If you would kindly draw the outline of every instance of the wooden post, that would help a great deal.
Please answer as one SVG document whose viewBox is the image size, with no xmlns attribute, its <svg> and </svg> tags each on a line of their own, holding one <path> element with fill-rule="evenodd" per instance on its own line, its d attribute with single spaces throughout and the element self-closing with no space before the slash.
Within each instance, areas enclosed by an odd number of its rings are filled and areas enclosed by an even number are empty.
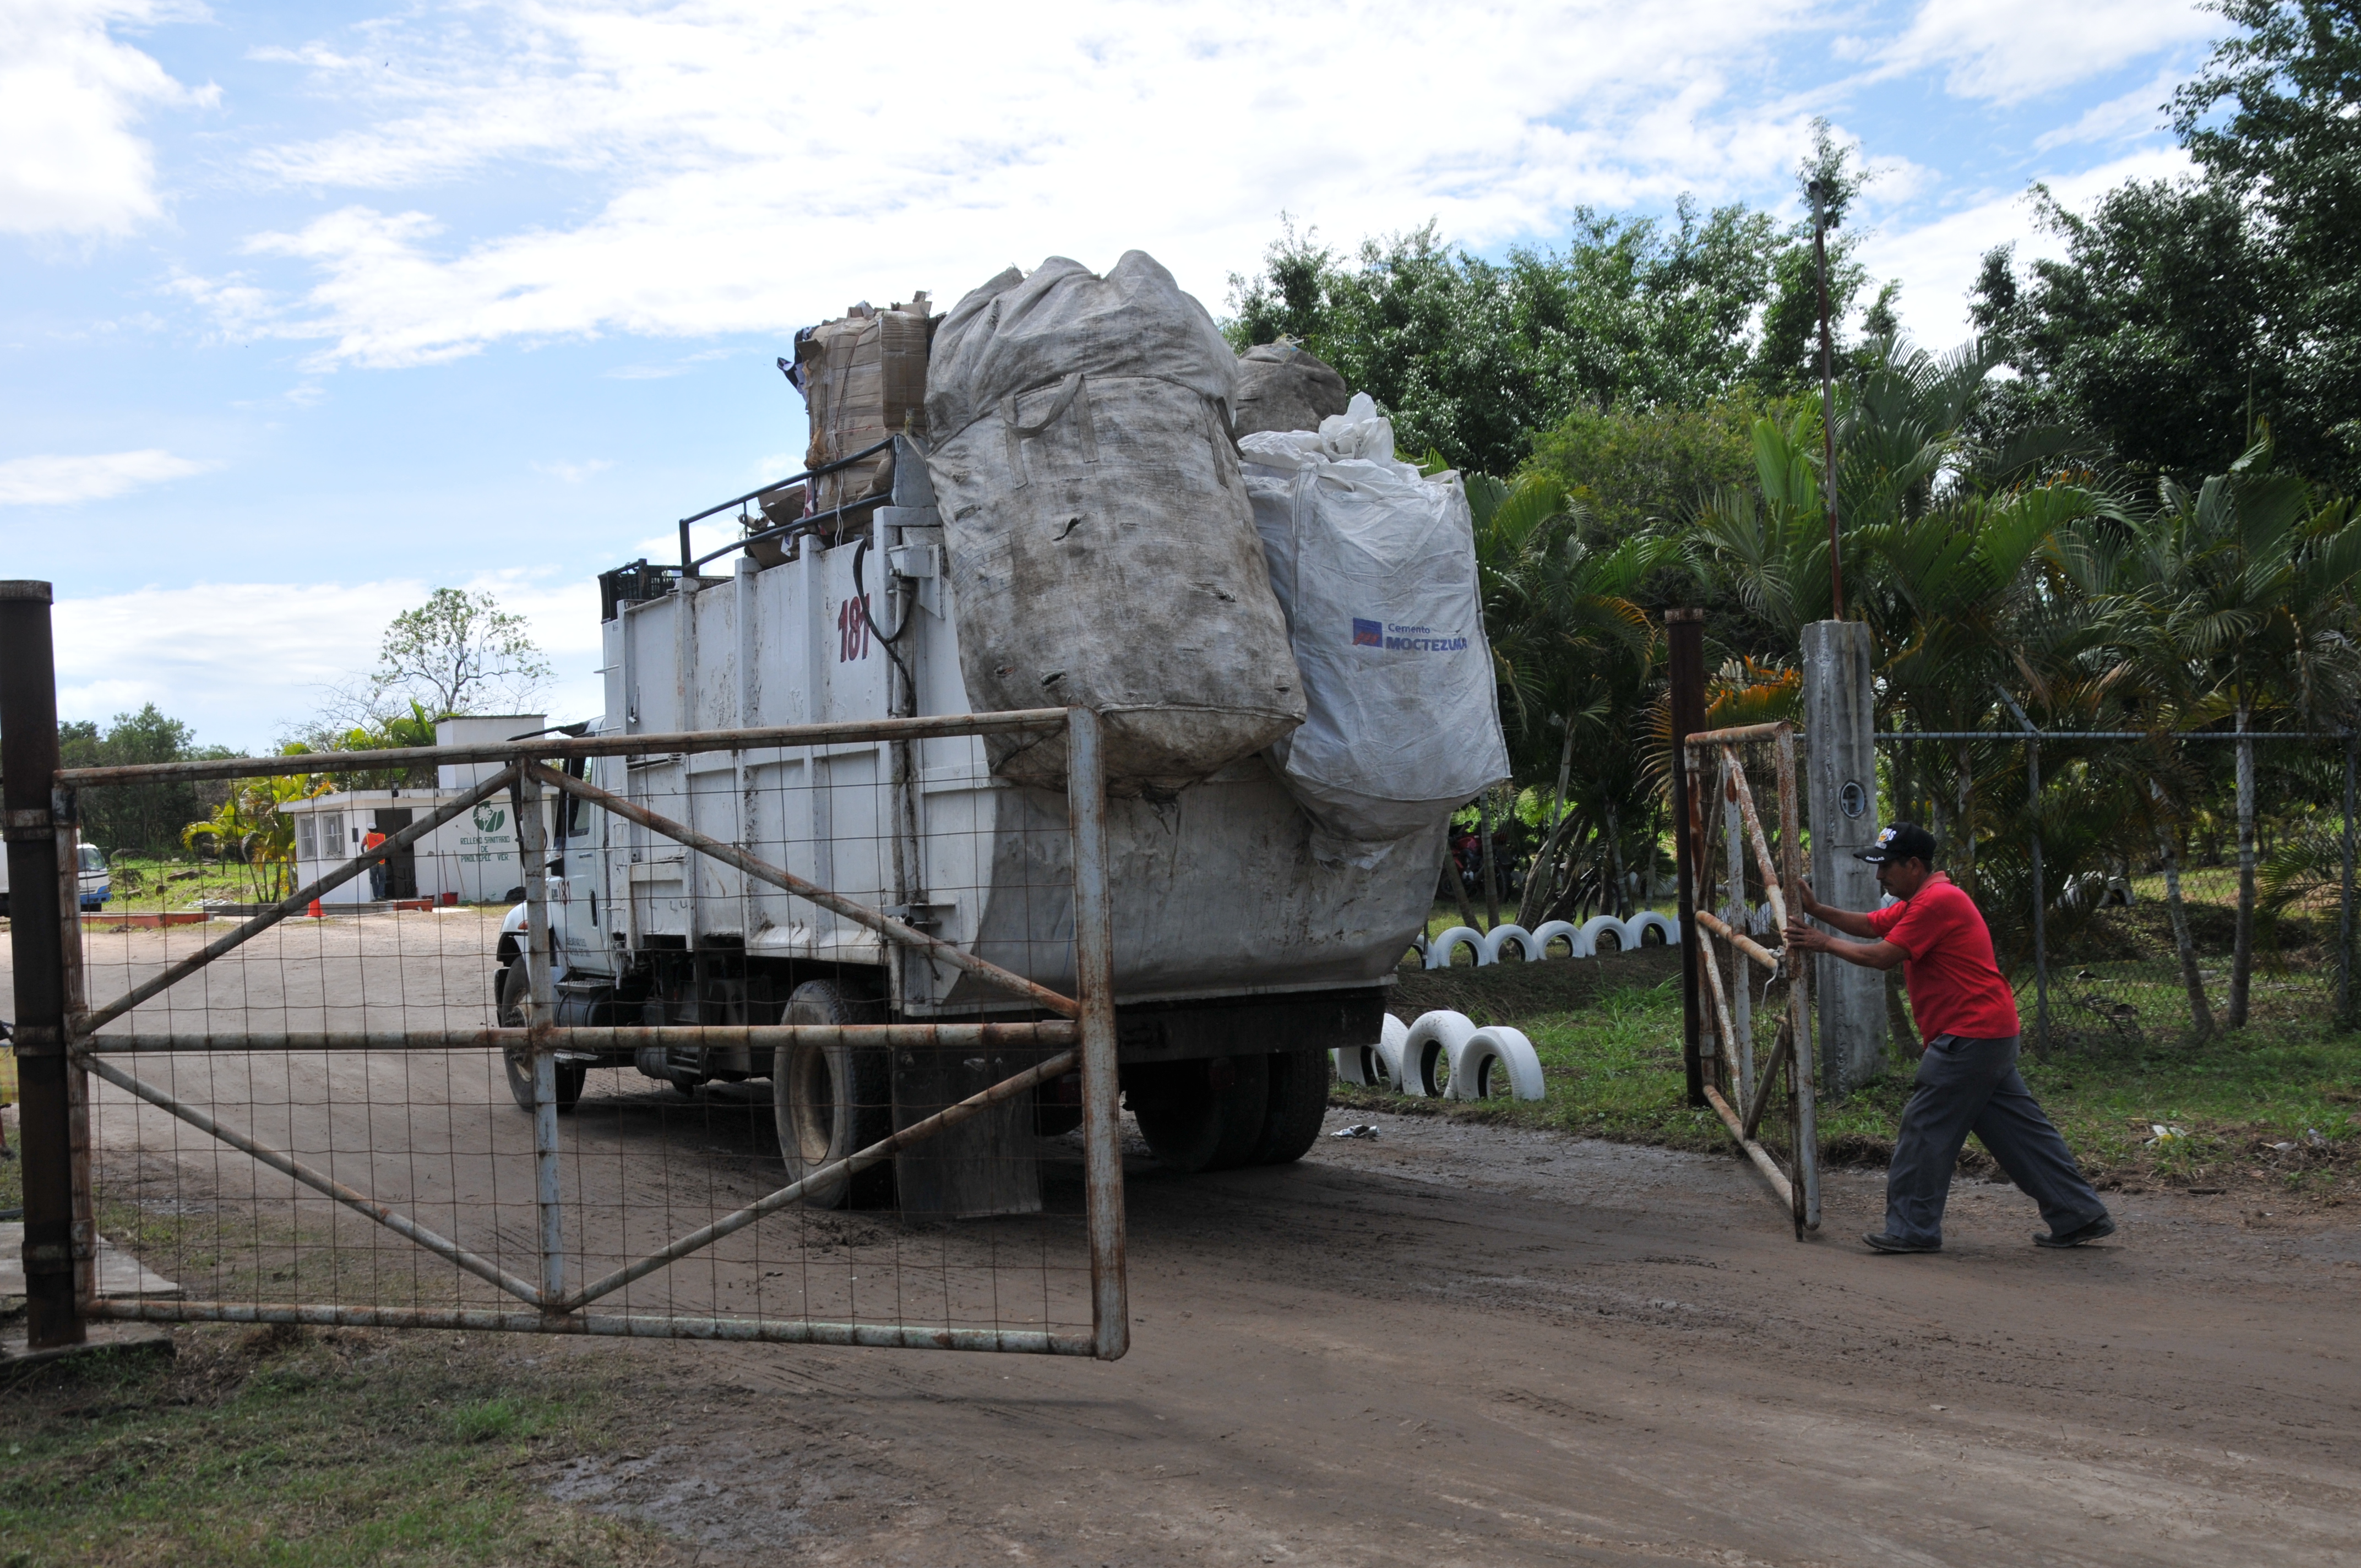
<svg viewBox="0 0 2361 1568">
<path fill-rule="evenodd" d="M 1672 731 L 1672 762 L 1678 913 L 1682 941 L 1683 1052 L 1688 1104 L 1705 1106 L 1704 1058 L 1701 1053 L 1703 1019 L 1696 912 L 1697 880 L 1703 869 L 1695 864 L 1697 837 L 1688 779 L 1686 736 L 1705 729 L 1704 678 L 1702 639 L 1703 609 L 1675 608 L 1664 612 L 1668 641 Z"/>
<path fill-rule="evenodd" d="M 1811 880 L 1817 897 L 1841 909 L 1864 910 L 1877 906 L 1881 897 L 1873 869 L 1856 856 L 1873 843 L 1881 828 L 1873 739 L 1873 693 L 1870 629 L 1861 622 L 1822 621 L 1803 630 L 1804 700 L 1808 738 L 1807 800 L 1811 839 Z M 1886 1014 L 1883 974 L 1823 956 L 1816 963 L 1821 1087 L 1831 1097 L 1846 1095 L 1876 1077 L 1883 1069 Z"/>
<path fill-rule="evenodd" d="M 59 765 L 49 583 L 38 581 L 0 581 L 0 786 L 5 786 L 6 857 L 9 876 L 16 1052 L 19 1073 L 27 1325 L 29 1348 L 38 1350 L 82 1343 L 85 1336 L 76 1264 L 88 1262 L 95 1238 L 76 1221 L 78 1161 L 88 1152 L 76 1146 L 68 1028 L 67 943 L 79 941 L 60 891 L 79 885 L 73 862 L 59 863 L 60 833 L 53 814 L 54 776 Z"/>
</svg>

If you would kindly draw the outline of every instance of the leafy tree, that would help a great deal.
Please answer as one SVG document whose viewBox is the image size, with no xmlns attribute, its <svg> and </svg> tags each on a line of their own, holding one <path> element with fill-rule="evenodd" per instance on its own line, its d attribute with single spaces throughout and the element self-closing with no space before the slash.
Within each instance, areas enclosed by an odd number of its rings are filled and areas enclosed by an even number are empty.
<svg viewBox="0 0 2361 1568">
<path fill-rule="evenodd" d="M 1454 466 L 1499 475 L 1514 470 L 1540 431 L 1553 430 L 1585 409 L 1699 407 L 1750 385 L 1784 390 L 1817 377 L 1817 287 L 1808 223 L 1785 225 L 1741 203 L 1704 213 L 1684 196 L 1669 223 L 1577 210 L 1565 249 L 1512 248 L 1502 262 L 1487 261 L 1449 247 L 1433 225 L 1365 243 L 1350 259 L 1287 222 L 1256 277 L 1233 276 L 1231 336 L 1239 348 L 1286 335 L 1303 344 L 1389 411 L 1404 449 L 1438 448 Z M 1828 183 L 1839 211 L 1860 186 L 1853 148 L 1834 144 L 1824 125 L 1798 179 Z M 1831 247 L 1831 306 L 1841 319 L 1864 280 L 1841 234 Z M 1892 322 L 1890 291 L 1876 307 L 1879 321 Z"/>
<path fill-rule="evenodd" d="M 82 839 L 113 853 L 170 854 L 178 844 L 181 823 L 202 808 L 205 792 L 194 783 L 165 781 L 108 786 L 83 791 L 80 802 Z M 117 713 L 104 730 L 93 720 L 64 721 L 59 726 L 61 765 L 71 768 L 178 762 L 199 756 L 235 754 L 219 748 L 197 749 L 190 727 L 148 703 L 136 713 Z"/>
<path fill-rule="evenodd" d="M 2081 422 L 2105 437 L 2117 458 L 2140 471 L 2184 476 L 2224 470 L 2251 441 L 2254 417 L 2285 408 L 2293 391 L 2294 363 L 2273 345 L 2279 282 L 2253 214 L 2232 192 L 2186 181 L 2129 183 L 2103 195 L 2086 216 L 2069 213 L 2042 189 L 2035 194 L 2042 221 L 2066 241 L 2065 258 L 2037 260 L 2020 280 L 2009 247 L 1987 253 L 1971 295 L 1971 316 L 2021 376 L 1985 432 L 1996 439 L 2038 422 Z"/>
<path fill-rule="evenodd" d="M 423 705 L 434 718 L 475 711 L 486 700 L 522 705 L 551 679 L 555 672 L 532 640 L 525 618 L 500 609 L 494 596 L 438 587 L 425 604 L 398 615 L 385 631 L 370 693 L 378 704 L 395 695 Z"/>
<path fill-rule="evenodd" d="M 1551 476 L 1609 538 L 1620 538 L 1691 516 L 1718 488 L 1743 482 L 1753 474 L 1752 425 L 1773 412 L 1775 405 L 1743 389 L 1697 405 L 1675 402 L 1577 407 L 1554 428 L 1537 436 L 1523 471 Z"/>
<path fill-rule="evenodd" d="M 2193 485 L 2202 475 L 2224 473 L 2268 421 L 2280 460 L 2318 479 L 2352 488 L 2361 474 L 2361 290 L 2349 259 L 2361 235 L 2361 17 L 2348 0 L 2224 0 L 2218 8 L 2238 31 L 2220 44 L 2205 68 L 2173 95 L 2173 124 L 2198 170 L 2181 181 L 2127 183 L 2102 196 L 2087 214 L 2070 214 L 2037 187 L 2042 217 L 2067 242 L 2065 258 L 2036 262 L 2021 276 L 2006 247 L 1989 253 L 1971 296 L 1978 328 L 1999 340 L 2023 380 L 1993 411 L 2002 424 L 2042 419 L 2079 422 L 2108 435 L 2123 462 Z"/>
</svg>

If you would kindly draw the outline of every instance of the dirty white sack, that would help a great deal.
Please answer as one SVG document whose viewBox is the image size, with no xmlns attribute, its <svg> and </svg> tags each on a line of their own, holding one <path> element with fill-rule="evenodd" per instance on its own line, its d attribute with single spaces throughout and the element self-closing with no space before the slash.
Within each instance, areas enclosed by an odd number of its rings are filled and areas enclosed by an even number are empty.
<svg viewBox="0 0 2361 1568">
<path fill-rule="evenodd" d="M 1259 433 L 1241 440 L 1248 494 L 1305 688 L 1307 720 L 1272 746 L 1270 754 L 1286 785 L 1318 826 L 1335 839 L 1367 844 L 1431 829 L 1450 811 L 1509 773 L 1490 654 L 1483 630 L 1469 506 L 1456 474 L 1423 477 L 1415 466 L 1394 461 L 1391 428 L 1367 394 L 1356 394 L 1345 413 L 1325 419 L 1317 433 Z"/>
<path fill-rule="evenodd" d="M 1119 794 L 1177 788 L 1262 750 L 1302 720 L 1304 696 L 1254 524 L 1228 423 L 1237 362 L 1208 314 L 1150 256 L 1133 250 L 1102 279 L 1072 260 L 1052 257 L 1029 275 L 1012 268 L 963 298 L 937 329 L 928 378 L 928 466 L 945 524 L 966 690 L 978 711 L 1085 705 L 1103 718 L 1107 776 Z M 988 740 L 994 772 L 1021 782 L 1055 786 L 1065 773 L 1064 734 Z"/>
</svg>

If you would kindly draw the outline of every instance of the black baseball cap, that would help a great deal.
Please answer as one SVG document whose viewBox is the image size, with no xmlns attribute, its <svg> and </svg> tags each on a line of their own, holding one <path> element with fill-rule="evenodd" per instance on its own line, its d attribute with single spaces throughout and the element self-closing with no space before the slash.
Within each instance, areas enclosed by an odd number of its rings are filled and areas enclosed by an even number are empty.
<svg viewBox="0 0 2361 1568">
<path fill-rule="evenodd" d="M 1936 839 L 1927 829 L 1912 824 L 1899 823 L 1883 828 L 1872 849 L 1857 852 L 1859 859 L 1869 863 L 1881 864 L 1917 859 L 1932 867 L 1936 850 Z"/>
</svg>

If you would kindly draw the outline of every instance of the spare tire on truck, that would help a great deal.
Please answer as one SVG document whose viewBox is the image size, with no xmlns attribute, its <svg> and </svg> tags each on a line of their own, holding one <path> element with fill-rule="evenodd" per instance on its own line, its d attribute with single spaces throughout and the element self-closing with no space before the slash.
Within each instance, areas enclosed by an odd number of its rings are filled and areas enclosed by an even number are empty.
<svg viewBox="0 0 2361 1568">
<path fill-rule="evenodd" d="M 1012 268 L 961 300 L 937 329 L 928 372 L 929 470 L 945 527 L 966 693 L 977 712 L 1083 705 L 1103 717 L 1108 783 L 1124 795 L 1179 789 L 1263 749 L 1303 721 L 1304 695 L 1229 433 L 1237 362 L 1210 317 L 1151 257 L 1132 250 L 1103 279 L 1073 260 L 1052 257 L 1028 276 Z M 1061 788 L 1066 766 L 1063 731 L 987 739 L 994 773 L 1021 784 Z"/>
</svg>

